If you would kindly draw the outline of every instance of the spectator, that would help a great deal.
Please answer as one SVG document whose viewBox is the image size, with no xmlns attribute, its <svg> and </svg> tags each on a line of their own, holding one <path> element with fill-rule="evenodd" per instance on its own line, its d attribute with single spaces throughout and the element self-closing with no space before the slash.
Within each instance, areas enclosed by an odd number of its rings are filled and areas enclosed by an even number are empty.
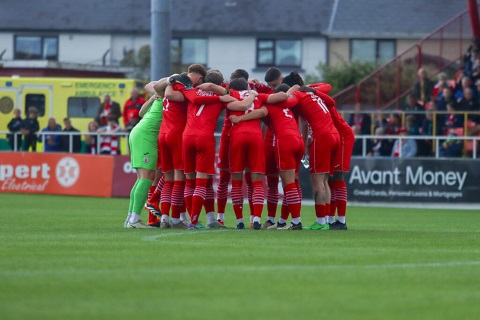
<svg viewBox="0 0 480 320">
<path fill-rule="evenodd" d="M 398 157 L 405 158 L 415 157 L 417 153 L 417 144 L 415 140 L 414 139 L 410 139 L 402 138 L 407 136 L 408 132 L 406 128 L 401 128 L 399 131 L 400 138 L 396 140 L 395 141 L 393 146 L 391 155 L 394 157 Z"/>
<path fill-rule="evenodd" d="M 417 100 L 415 96 L 411 94 L 407 95 L 407 99 L 406 104 L 402 107 L 403 111 L 406 111 L 405 114 L 406 117 L 411 116 L 413 117 L 414 124 L 413 122 L 414 130 L 418 133 L 422 124 L 424 118 L 424 114 L 425 108 L 417 102 Z M 413 112 L 414 113 L 409 113 L 409 111 Z"/>
<path fill-rule="evenodd" d="M 136 88 L 132 88 L 131 91 L 131 97 L 125 103 L 123 113 L 123 121 L 125 126 L 129 123 L 132 118 L 139 118 L 139 112 L 142 106 L 146 101 L 143 97 L 139 95 L 139 90 Z"/>
<path fill-rule="evenodd" d="M 434 86 L 433 93 L 433 97 L 435 97 L 436 98 L 438 94 L 442 93 L 443 88 L 447 86 L 449 86 L 448 81 L 447 75 L 444 73 L 442 72 L 438 74 L 438 80 L 436 84 Z"/>
<path fill-rule="evenodd" d="M 476 66 L 476 61 L 479 57 L 479 53 L 478 48 L 473 50 L 472 49 L 470 56 L 465 60 L 464 61 L 464 65 L 463 67 L 465 75 L 469 77 L 472 77 L 474 70 L 475 72 Z"/>
<path fill-rule="evenodd" d="M 454 103 L 448 103 L 447 106 L 447 110 L 448 114 L 445 117 L 445 131 L 452 128 L 463 128 L 464 126 L 464 115 L 459 113 L 455 113 L 457 112 L 457 110 Z"/>
<path fill-rule="evenodd" d="M 121 131 L 120 127 L 113 116 L 109 116 L 107 119 L 107 125 L 101 128 L 96 132 L 102 133 L 106 133 L 99 136 L 100 148 L 100 154 L 109 155 L 115 155 L 120 154 L 119 147 L 119 135 L 109 135 L 112 133 L 117 133 Z"/>
<path fill-rule="evenodd" d="M 376 129 L 380 127 L 386 130 L 387 127 L 389 122 L 389 114 L 382 112 L 377 112 L 376 116 L 375 117 L 375 129 Z"/>
<path fill-rule="evenodd" d="M 369 114 L 363 112 L 363 108 L 361 104 L 357 104 L 356 103 L 355 108 L 356 113 L 352 114 L 350 118 L 349 125 L 353 127 L 353 126 L 357 126 L 360 128 L 360 132 L 362 135 L 366 135 L 371 134 L 371 118 Z"/>
<path fill-rule="evenodd" d="M 418 135 L 420 131 L 421 123 L 419 124 L 417 124 L 416 119 L 414 115 L 407 115 L 405 121 L 405 126 L 409 135 Z"/>
<path fill-rule="evenodd" d="M 463 98 L 462 98 L 458 101 L 457 108 L 458 111 L 472 112 L 476 112 L 480 110 L 480 107 L 478 103 L 478 100 L 474 99 L 473 91 L 469 88 L 465 88 L 464 91 Z M 468 117 L 469 120 L 476 121 L 478 115 L 474 114 L 469 114 Z"/>
<path fill-rule="evenodd" d="M 453 90 L 449 87 L 443 89 L 443 94 L 440 96 L 439 97 L 436 102 L 437 110 L 440 111 L 445 111 L 447 110 L 446 105 L 451 102 L 456 103 L 456 102 L 453 97 Z"/>
<path fill-rule="evenodd" d="M 123 131 L 126 132 L 130 133 L 134 127 L 138 124 L 140 119 L 138 118 L 131 118 L 129 122 L 125 125 L 125 127 Z"/>
<path fill-rule="evenodd" d="M 475 64 L 472 73 L 471 77 L 472 81 L 472 83 L 476 84 L 476 83 L 480 78 L 480 58 L 478 58 L 475 60 Z M 477 92 L 479 92 L 478 89 L 477 87 Z"/>
<path fill-rule="evenodd" d="M 96 154 L 98 153 L 97 146 L 97 137 L 96 133 L 91 135 L 85 135 L 85 141 L 86 147 L 85 152 L 89 154 Z M 91 121 L 88 125 L 88 132 L 95 133 L 98 131 L 98 126 L 97 122 L 93 121 Z"/>
<path fill-rule="evenodd" d="M 422 135 L 431 136 L 437 136 L 442 134 L 442 124 L 441 120 L 433 121 L 434 117 L 435 106 L 433 104 L 427 111 L 424 119 L 422 124 L 421 133 Z M 423 140 L 422 142 L 418 141 L 418 156 L 431 156 L 433 153 L 433 140 Z M 437 116 L 439 120 L 440 118 Z"/>
<path fill-rule="evenodd" d="M 98 113 L 95 119 L 96 122 L 101 126 L 105 126 L 107 123 L 107 117 L 109 116 L 113 116 L 116 120 L 117 124 L 121 115 L 120 104 L 112 100 L 110 95 L 108 93 L 103 95 L 103 102 L 100 104 Z"/>
<path fill-rule="evenodd" d="M 374 138 L 371 142 L 370 146 L 372 147 L 368 150 L 368 151 L 367 155 L 376 157 L 389 156 L 391 155 L 392 148 L 392 144 L 388 139 L 378 138 Z M 381 127 L 377 127 L 375 131 L 375 136 L 380 136 L 385 134 L 385 129 Z"/>
<path fill-rule="evenodd" d="M 12 150 L 16 151 L 20 151 L 21 146 L 22 138 L 21 130 L 23 121 L 21 118 L 21 110 L 19 109 L 15 109 L 14 112 L 14 117 L 8 124 L 8 130 L 12 133 L 7 135 L 7 138 L 10 146 Z"/>
<path fill-rule="evenodd" d="M 29 151 L 30 147 L 31 147 L 32 152 L 36 152 L 37 135 L 36 134 L 39 130 L 38 114 L 38 110 L 34 107 L 30 107 L 28 110 L 28 116 L 22 123 L 21 131 L 24 136 L 24 140 L 23 151 Z"/>
<path fill-rule="evenodd" d="M 442 157 L 460 157 L 462 156 L 463 146 L 464 145 L 463 141 L 456 139 L 457 135 L 455 132 L 451 132 L 448 136 L 449 138 L 441 144 L 441 147 L 439 151 L 439 156 Z"/>
<path fill-rule="evenodd" d="M 70 152 L 70 141 L 72 141 L 73 142 L 72 147 L 72 152 L 75 153 L 80 153 L 81 149 L 81 138 L 79 134 L 75 135 L 71 135 L 73 136 L 71 137 L 68 135 L 62 135 L 61 138 L 61 150 L 64 152 Z M 70 118 L 66 118 L 62 121 L 64 121 L 64 125 L 65 127 L 63 131 L 66 132 L 80 132 L 72 126 Z"/>
<path fill-rule="evenodd" d="M 60 135 L 52 134 L 46 134 L 52 132 L 57 132 L 62 130 L 60 125 L 57 124 L 55 118 L 49 118 L 47 127 L 43 128 L 40 135 L 39 134 L 38 141 L 44 142 L 43 151 L 46 152 L 57 152 L 61 151 L 61 139 Z M 43 140 L 43 136 L 46 138 Z"/>
<path fill-rule="evenodd" d="M 480 43 L 479 39 L 478 39 L 474 37 L 474 38 L 471 39 L 471 42 L 466 52 L 463 57 L 463 65 L 465 65 L 466 61 L 471 60 L 471 56 L 473 52 L 473 51 L 477 51 L 480 50 Z"/>
<path fill-rule="evenodd" d="M 366 145 L 365 154 L 367 154 L 372 148 L 372 140 L 370 139 L 364 139 L 356 138 L 354 142 L 352 153 L 353 156 L 363 156 L 363 148 L 364 140 Z M 352 129 L 355 137 L 361 134 L 360 129 L 361 128 L 357 126 L 353 126 Z"/>
<path fill-rule="evenodd" d="M 458 84 L 454 95 L 454 99 L 458 100 L 457 101 L 462 98 L 463 98 L 464 92 L 465 89 L 470 88 L 473 92 L 475 99 L 477 96 L 476 88 L 474 87 L 470 78 L 466 76 L 464 76 L 461 81 L 461 85 L 459 87 Z"/>
<path fill-rule="evenodd" d="M 389 117 L 387 127 L 386 126 L 385 134 L 390 135 L 396 135 L 402 127 L 402 122 L 401 115 L 398 113 L 391 113 Z"/>
<path fill-rule="evenodd" d="M 412 93 L 417 99 L 422 104 L 433 96 L 434 82 L 428 78 L 428 76 L 426 70 L 422 68 L 420 68 L 417 73 L 418 79 L 413 88 Z"/>
</svg>

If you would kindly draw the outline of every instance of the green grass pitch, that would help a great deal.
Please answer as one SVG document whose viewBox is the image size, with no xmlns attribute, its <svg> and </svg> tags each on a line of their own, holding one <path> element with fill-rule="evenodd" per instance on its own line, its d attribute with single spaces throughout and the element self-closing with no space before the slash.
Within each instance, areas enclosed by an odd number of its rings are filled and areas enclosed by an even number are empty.
<svg viewBox="0 0 480 320">
<path fill-rule="evenodd" d="M 122 229 L 129 200 L 55 196 L 0 194 L 0 319 L 300 319 L 477 319 L 480 314 L 480 211 L 399 209 L 352 207 L 348 209 L 348 231 L 280 231 L 226 230 L 220 231 L 138 230 Z M 314 221 L 313 207 L 303 206 L 302 217 L 304 225 Z M 234 227 L 233 214 L 229 206 L 226 224 Z"/>
</svg>

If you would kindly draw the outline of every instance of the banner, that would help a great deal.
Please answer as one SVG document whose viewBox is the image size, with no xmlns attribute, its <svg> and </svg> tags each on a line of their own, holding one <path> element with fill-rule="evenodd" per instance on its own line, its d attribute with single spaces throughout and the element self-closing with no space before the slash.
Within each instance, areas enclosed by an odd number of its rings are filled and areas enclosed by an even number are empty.
<svg viewBox="0 0 480 320">
<path fill-rule="evenodd" d="M 113 156 L 114 160 L 113 172 L 112 193 L 112 197 L 130 197 L 130 193 L 133 186 L 137 178 L 136 170 L 131 167 L 130 156 L 123 155 Z"/>
<path fill-rule="evenodd" d="M 48 153 L 9 152 L 0 152 L 0 192 L 36 193 L 41 194 L 57 194 L 90 196 L 111 197 L 113 157 L 108 156 Z"/>
<path fill-rule="evenodd" d="M 352 201 L 367 202 L 380 202 L 453 203 L 480 203 L 480 172 L 479 168 L 480 161 L 469 159 L 420 159 L 364 158 L 352 158 L 350 172 L 345 179 L 348 189 L 348 199 Z"/>
</svg>

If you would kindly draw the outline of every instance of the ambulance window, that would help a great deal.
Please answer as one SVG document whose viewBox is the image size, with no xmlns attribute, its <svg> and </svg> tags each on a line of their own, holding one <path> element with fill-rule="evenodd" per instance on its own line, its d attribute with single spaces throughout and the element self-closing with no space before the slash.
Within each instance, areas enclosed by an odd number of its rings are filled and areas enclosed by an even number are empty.
<svg viewBox="0 0 480 320">
<path fill-rule="evenodd" d="M 23 114 L 28 114 L 28 109 L 31 107 L 35 107 L 38 111 L 38 116 L 40 117 L 45 115 L 45 95 L 43 94 L 26 94 L 25 99 L 25 113 Z"/>
<path fill-rule="evenodd" d="M 95 118 L 98 112 L 100 103 L 100 99 L 97 97 L 68 97 L 68 117 L 81 118 Z"/>
</svg>

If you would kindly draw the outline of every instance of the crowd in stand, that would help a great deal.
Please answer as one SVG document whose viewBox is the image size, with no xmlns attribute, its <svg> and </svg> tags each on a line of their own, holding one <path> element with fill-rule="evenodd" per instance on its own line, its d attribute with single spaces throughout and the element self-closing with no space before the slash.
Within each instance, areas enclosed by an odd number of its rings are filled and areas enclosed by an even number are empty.
<svg viewBox="0 0 480 320">
<path fill-rule="evenodd" d="M 480 40 L 473 39 L 461 62 L 461 67 L 451 80 L 445 73 L 439 73 L 435 82 L 430 79 L 425 69 L 419 68 L 417 75 L 418 79 L 400 110 L 395 111 L 390 114 L 377 113 L 374 120 L 369 113 L 362 113 L 362 106 L 358 105 L 354 108 L 356 113 L 351 115 L 349 123 L 357 134 L 368 135 L 372 133 L 376 136 L 386 135 L 425 136 L 447 136 L 448 138 L 439 142 L 439 157 L 452 157 L 471 156 L 473 142 L 456 139 L 460 136 L 475 136 L 480 134 Z M 365 142 L 365 155 L 370 156 L 388 156 L 395 157 L 401 155 L 401 157 L 434 156 L 436 147 L 433 140 L 410 139 L 406 137 L 392 140 L 386 139 L 374 138 Z M 359 138 L 354 149 L 354 155 L 362 155 L 364 151 L 363 141 Z"/>
<path fill-rule="evenodd" d="M 100 105 L 97 115 L 88 125 L 88 131 L 95 134 L 84 136 L 85 146 L 86 147 L 82 148 L 81 134 L 73 134 L 70 139 L 70 135 L 65 134 L 59 135 L 54 132 L 81 132 L 72 126 L 71 120 L 68 118 L 63 119 L 64 126 L 63 131 L 61 126 L 57 122 L 55 118 L 50 118 L 46 127 L 40 130 L 38 119 L 38 110 L 34 107 L 28 108 L 28 115 L 22 120 L 20 109 L 14 109 L 14 118 L 8 123 L 8 129 L 11 133 L 7 135 L 8 142 L 12 150 L 23 151 L 31 151 L 36 152 L 37 148 L 37 142 L 43 142 L 43 152 L 65 152 L 115 155 L 120 154 L 119 142 L 120 136 L 113 134 L 124 132 L 130 132 L 140 119 L 139 115 L 139 111 L 145 100 L 136 87 L 131 90 L 131 97 L 125 102 L 122 114 L 120 104 L 112 100 L 109 94 L 103 95 L 103 101 Z M 123 117 L 123 128 L 121 127 L 119 121 Z"/>
</svg>

